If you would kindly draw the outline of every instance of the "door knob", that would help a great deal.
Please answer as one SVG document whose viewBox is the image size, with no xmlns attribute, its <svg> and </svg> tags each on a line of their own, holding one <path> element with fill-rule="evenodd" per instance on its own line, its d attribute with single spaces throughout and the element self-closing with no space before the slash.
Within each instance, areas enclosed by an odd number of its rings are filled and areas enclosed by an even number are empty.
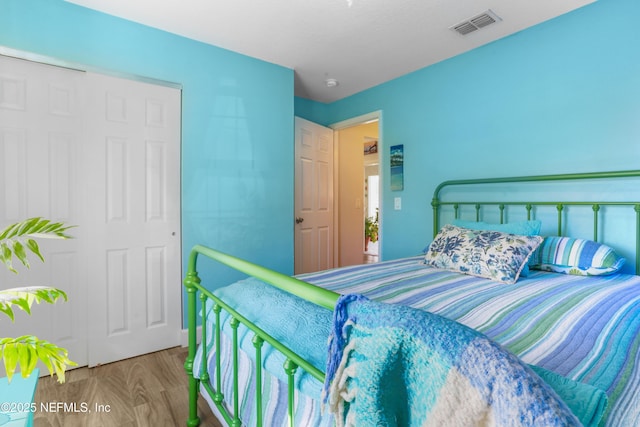
<svg viewBox="0 0 640 427">
<path fill-rule="evenodd" d="M 296 217 L 295 220 L 296 224 L 299 224 L 303 222 L 304 220 L 304 218 L 300 217 Z"/>
</svg>

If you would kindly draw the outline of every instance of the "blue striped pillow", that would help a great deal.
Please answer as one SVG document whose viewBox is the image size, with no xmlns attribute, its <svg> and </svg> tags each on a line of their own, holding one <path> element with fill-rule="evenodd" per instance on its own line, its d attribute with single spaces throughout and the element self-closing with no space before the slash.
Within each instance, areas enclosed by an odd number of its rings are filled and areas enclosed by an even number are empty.
<svg viewBox="0 0 640 427">
<path fill-rule="evenodd" d="M 536 264 L 531 266 L 533 268 L 567 274 L 588 276 L 593 275 L 602 275 L 614 273 L 620 269 L 626 260 L 617 254 L 611 247 L 590 240 L 565 237 L 546 237 L 538 249 Z"/>
</svg>

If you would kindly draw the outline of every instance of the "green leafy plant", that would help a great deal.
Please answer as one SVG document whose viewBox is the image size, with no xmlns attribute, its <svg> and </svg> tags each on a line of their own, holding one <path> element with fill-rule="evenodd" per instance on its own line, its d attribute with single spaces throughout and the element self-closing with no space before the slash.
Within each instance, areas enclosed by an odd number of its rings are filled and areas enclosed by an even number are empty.
<svg viewBox="0 0 640 427">
<path fill-rule="evenodd" d="M 378 215 L 378 211 L 377 209 L 375 217 L 365 217 L 365 239 L 369 239 L 372 242 L 376 242 L 378 239 L 379 228 Z"/>
<path fill-rule="evenodd" d="M 0 357 L 3 361 L 7 377 L 10 382 L 19 365 L 22 377 L 26 378 L 32 373 L 39 361 L 43 362 L 51 375 L 56 375 L 60 383 L 65 382 L 65 372 L 68 366 L 76 366 L 76 363 L 69 359 L 67 350 L 54 344 L 31 335 L 27 335 L 15 338 L 0 338 Z M 29 253 L 33 254 L 44 263 L 44 258 L 41 254 L 37 239 L 48 238 L 67 239 L 71 237 L 65 233 L 71 226 L 37 217 L 10 225 L 0 232 L 0 259 L 9 271 L 18 274 L 14 266 L 14 260 L 18 260 L 24 267 L 29 268 L 30 264 L 28 258 Z M 53 304 L 60 300 L 68 300 L 65 292 L 56 288 L 41 286 L 32 286 L 0 290 L 0 311 L 15 321 L 13 308 L 17 307 L 30 315 L 33 303 L 37 304 L 43 302 Z"/>
</svg>

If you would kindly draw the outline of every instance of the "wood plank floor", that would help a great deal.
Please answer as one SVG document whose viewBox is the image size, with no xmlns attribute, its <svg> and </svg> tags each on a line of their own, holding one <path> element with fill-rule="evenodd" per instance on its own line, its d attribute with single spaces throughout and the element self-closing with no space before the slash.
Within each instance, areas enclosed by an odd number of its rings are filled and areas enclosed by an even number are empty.
<svg viewBox="0 0 640 427">
<path fill-rule="evenodd" d="M 185 426 L 188 414 L 188 380 L 183 366 L 187 353 L 187 348 L 178 347 L 92 368 L 80 368 L 68 372 L 65 384 L 59 384 L 51 377 L 40 378 L 36 391 L 35 401 L 37 408 L 34 418 L 34 427 L 170 427 Z M 204 398 L 200 397 L 198 401 L 198 413 L 203 427 L 221 427 L 220 423 L 213 415 Z M 42 402 L 49 408 L 59 410 L 47 412 L 40 410 Z"/>
</svg>

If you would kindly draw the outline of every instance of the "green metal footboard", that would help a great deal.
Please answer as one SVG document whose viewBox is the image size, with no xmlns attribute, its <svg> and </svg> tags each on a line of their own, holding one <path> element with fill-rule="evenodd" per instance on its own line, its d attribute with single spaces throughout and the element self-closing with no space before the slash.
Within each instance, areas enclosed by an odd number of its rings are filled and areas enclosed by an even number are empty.
<svg viewBox="0 0 640 427">
<path fill-rule="evenodd" d="M 557 236 L 563 236 L 563 212 L 567 206 L 576 206 L 591 207 L 593 212 L 593 229 L 592 240 L 598 241 L 599 219 L 602 212 L 601 208 L 607 206 L 627 206 L 635 210 L 635 274 L 640 274 L 640 201 L 521 201 L 515 202 L 507 201 L 503 202 L 491 201 L 477 202 L 441 201 L 441 193 L 444 188 L 455 186 L 512 183 L 562 181 L 591 180 L 597 180 L 623 178 L 640 178 L 640 170 L 546 175 L 480 179 L 456 180 L 446 181 L 442 183 L 435 189 L 432 201 L 433 213 L 433 237 L 438 233 L 440 226 L 440 211 L 443 206 L 452 206 L 454 210 L 454 217 L 459 219 L 459 209 L 466 204 L 474 207 L 475 211 L 475 220 L 480 222 L 480 211 L 485 206 L 499 207 L 500 223 L 504 223 L 504 212 L 507 206 L 520 206 L 526 209 L 527 219 L 532 219 L 532 212 L 535 207 L 546 206 L 555 206 L 557 210 Z"/>
<path fill-rule="evenodd" d="M 239 349 L 237 330 L 240 323 L 254 332 L 255 361 L 262 361 L 261 347 L 265 341 L 287 358 L 284 367 L 288 380 L 288 403 L 289 425 L 293 426 L 294 387 L 293 378 L 297 369 L 301 368 L 324 383 L 324 373 L 316 368 L 254 324 L 214 295 L 201 285 L 196 266 L 199 255 L 228 266 L 328 309 L 333 310 L 339 295 L 335 293 L 249 262 L 197 244 L 192 250 L 190 254 L 187 272 L 184 282 L 187 291 L 188 305 L 188 329 L 189 351 L 184 366 L 189 378 L 189 411 L 188 426 L 198 426 L 200 422 L 197 412 L 197 401 L 201 382 L 229 426 L 239 426 L 243 424 L 239 417 L 238 354 Z M 207 363 L 203 363 L 199 381 L 194 375 L 193 368 L 197 347 L 196 327 L 197 303 L 199 297 L 201 301 L 202 319 L 206 318 L 206 303 L 208 298 L 214 302 L 214 312 L 216 317 L 214 334 L 216 359 L 215 388 L 210 385 Z M 231 316 L 234 381 L 233 394 L 227 404 L 233 408 L 230 412 L 224 402 L 227 397 L 222 394 L 220 351 L 220 314 L 223 309 Z M 262 426 L 261 363 L 256 362 L 256 407 L 258 416 L 257 427 Z M 206 349 L 207 324 L 202 321 L 202 348 L 206 350 L 202 360 L 207 361 Z"/>
</svg>

